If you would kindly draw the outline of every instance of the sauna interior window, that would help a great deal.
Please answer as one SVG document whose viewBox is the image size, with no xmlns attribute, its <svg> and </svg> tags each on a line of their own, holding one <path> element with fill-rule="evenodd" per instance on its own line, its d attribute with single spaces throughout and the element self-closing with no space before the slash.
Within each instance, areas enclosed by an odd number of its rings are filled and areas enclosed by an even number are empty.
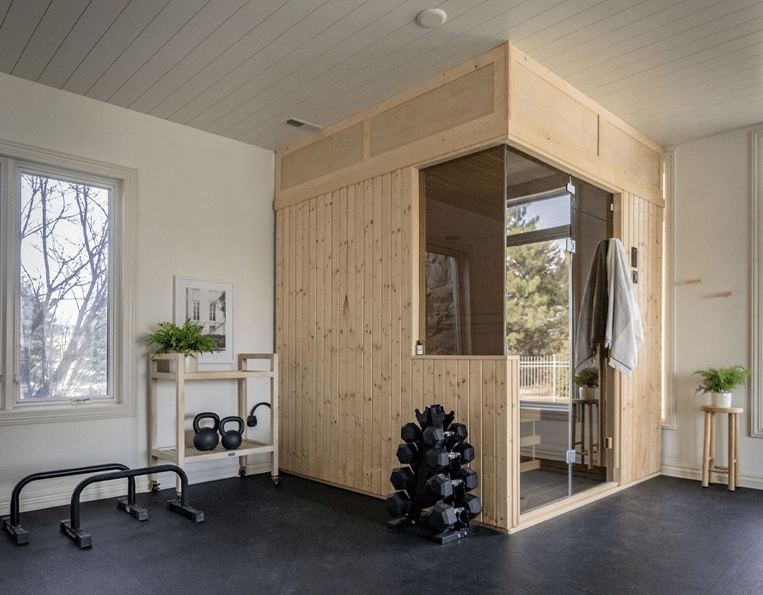
<svg viewBox="0 0 763 595">
<path fill-rule="evenodd" d="M 427 354 L 502 355 L 513 353 L 507 342 L 507 282 L 507 235 L 520 232 L 519 222 L 528 205 L 514 199 L 564 187 L 568 179 L 563 173 L 506 146 L 500 146 L 421 170 L 421 190 L 425 245 L 421 249 L 426 255 L 422 267 L 422 302 L 425 310 L 420 331 Z M 524 231 L 537 231 L 544 241 L 557 239 L 559 225 L 565 225 L 569 236 L 569 199 L 565 223 L 557 222 L 546 208 L 543 220 L 526 221 Z M 549 194 L 549 204 L 558 206 Z M 507 200 L 515 202 L 507 209 Z"/>
<path fill-rule="evenodd" d="M 509 147 L 500 146 L 421 170 L 422 249 L 420 302 L 423 306 L 419 332 L 426 353 L 444 355 L 518 355 L 545 368 L 555 367 L 556 385 L 568 387 L 554 392 L 553 402 L 568 400 L 569 346 L 590 262 L 598 242 L 611 236 L 611 211 L 612 195 Z M 575 257 L 570 256 L 571 239 L 575 243 Z M 533 395 L 530 400 L 548 401 Z"/>
<path fill-rule="evenodd" d="M 497 147 L 422 170 L 421 174 L 422 220 L 425 224 L 424 268 L 421 304 L 426 304 L 420 334 L 427 354 L 504 355 L 504 306 L 503 297 L 505 224 L 504 147 Z"/>
</svg>

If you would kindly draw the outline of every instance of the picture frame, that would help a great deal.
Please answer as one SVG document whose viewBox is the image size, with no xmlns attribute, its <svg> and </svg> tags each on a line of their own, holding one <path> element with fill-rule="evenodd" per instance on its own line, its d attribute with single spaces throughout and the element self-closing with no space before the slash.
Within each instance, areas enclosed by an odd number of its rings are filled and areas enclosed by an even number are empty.
<svg viewBox="0 0 763 595">
<path fill-rule="evenodd" d="M 182 326 L 189 318 L 193 324 L 201 324 L 205 327 L 203 334 L 217 340 L 218 346 L 210 353 L 200 353 L 199 364 L 234 363 L 233 334 L 234 307 L 233 292 L 233 284 L 174 276 L 174 302 L 173 315 L 175 324 Z"/>
</svg>

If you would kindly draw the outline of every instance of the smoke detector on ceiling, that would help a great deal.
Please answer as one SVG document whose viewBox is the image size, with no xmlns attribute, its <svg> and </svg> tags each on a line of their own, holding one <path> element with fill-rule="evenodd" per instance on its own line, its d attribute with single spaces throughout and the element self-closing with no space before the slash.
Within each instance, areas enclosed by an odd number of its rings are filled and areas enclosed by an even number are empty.
<svg viewBox="0 0 763 595">
<path fill-rule="evenodd" d="M 421 11 L 416 18 L 416 22 L 421 26 L 427 28 L 435 28 L 440 26 L 446 22 L 447 14 L 442 10 L 438 8 L 434 8 Z"/>
</svg>

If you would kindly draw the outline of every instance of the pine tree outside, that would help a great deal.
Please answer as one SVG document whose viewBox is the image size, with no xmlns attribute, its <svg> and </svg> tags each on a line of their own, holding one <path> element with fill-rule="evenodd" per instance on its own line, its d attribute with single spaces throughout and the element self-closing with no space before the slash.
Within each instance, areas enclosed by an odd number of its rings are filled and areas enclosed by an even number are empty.
<svg viewBox="0 0 763 595">
<path fill-rule="evenodd" d="M 570 395 L 570 302 L 570 262 L 566 247 L 566 239 L 569 235 L 569 194 L 545 200 L 507 208 L 506 293 L 506 353 L 520 356 L 520 400 L 548 403 L 568 403 Z M 549 234 L 554 239 L 539 239 Z"/>
</svg>

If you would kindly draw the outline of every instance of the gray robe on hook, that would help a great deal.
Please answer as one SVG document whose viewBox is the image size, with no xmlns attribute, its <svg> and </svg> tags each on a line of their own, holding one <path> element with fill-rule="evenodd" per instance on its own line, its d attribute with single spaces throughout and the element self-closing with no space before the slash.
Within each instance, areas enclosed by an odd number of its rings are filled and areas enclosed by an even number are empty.
<svg viewBox="0 0 763 595">
<path fill-rule="evenodd" d="M 608 301 L 607 263 L 608 240 L 603 240 L 597 246 L 585 286 L 577 327 L 574 354 L 574 362 L 575 370 L 579 371 L 586 368 L 598 368 L 597 348 L 604 345 L 606 340 Z"/>
</svg>

